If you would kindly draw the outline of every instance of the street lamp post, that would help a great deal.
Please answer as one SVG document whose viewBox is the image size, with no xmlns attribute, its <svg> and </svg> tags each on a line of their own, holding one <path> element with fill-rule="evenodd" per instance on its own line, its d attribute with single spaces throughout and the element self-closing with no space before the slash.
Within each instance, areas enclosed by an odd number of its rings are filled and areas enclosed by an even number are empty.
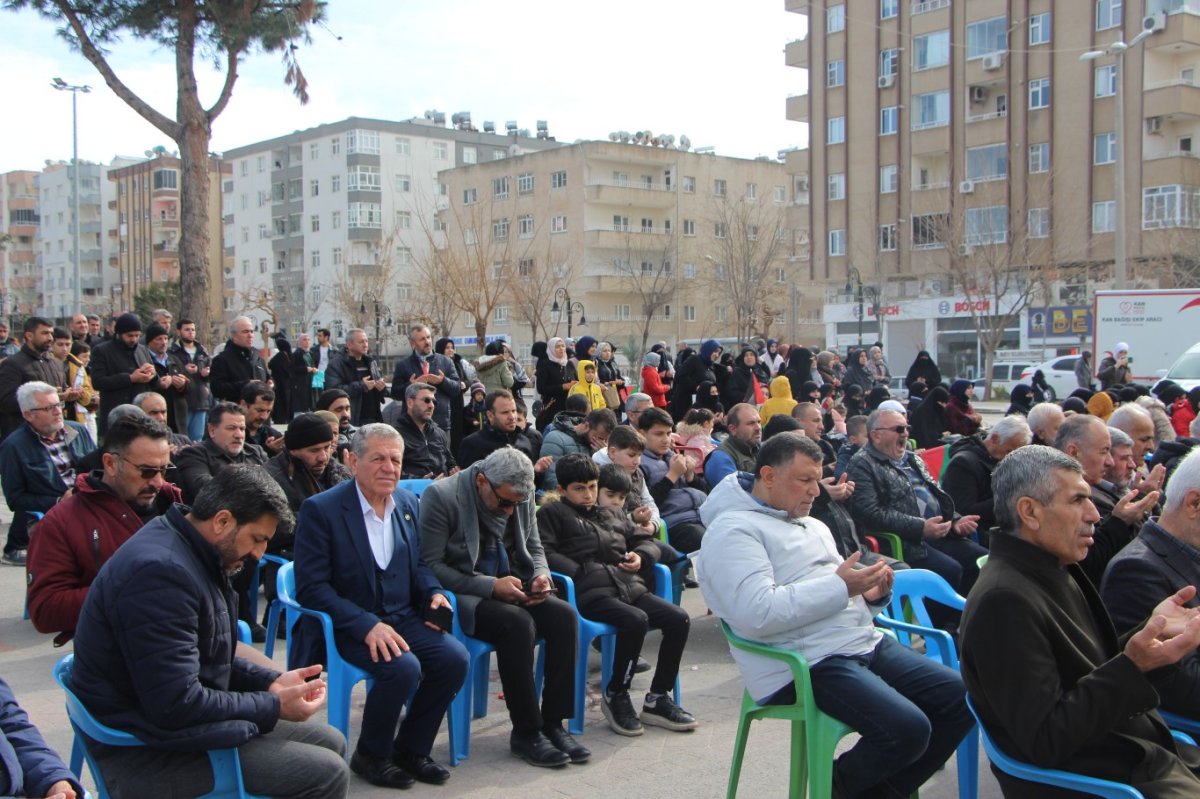
<svg viewBox="0 0 1200 799">
<path fill-rule="evenodd" d="M 559 288 L 554 293 L 554 300 L 551 309 L 553 313 L 558 313 L 565 309 L 567 316 L 567 330 L 568 338 L 572 338 L 573 321 L 574 313 L 579 312 L 579 325 L 587 325 L 584 306 L 578 301 L 572 302 L 567 288 Z M 560 298 L 563 303 L 560 305 Z"/>
<path fill-rule="evenodd" d="M 864 286 L 861 275 L 858 269 L 852 265 L 848 267 L 847 282 L 845 288 L 845 293 L 849 294 L 853 293 L 857 304 L 858 326 L 857 338 L 859 348 L 863 343 L 863 325 L 865 317 L 865 311 L 864 307 L 865 295 L 870 295 L 873 314 L 879 327 L 879 335 L 882 339 L 882 324 L 879 314 L 879 293 L 873 286 Z"/>
<path fill-rule="evenodd" d="M 79 92 L 88 93 L 92 90 L 89 85 L 72 85 L 55 76 L 52 80 L 52 87 L 57 90 L 71 92 L 72 102 L 73 176 L 73 214 L 74 218 L 73 245 L 73 290 L 74 312 L 81 312 L 80 267 L 80 184 L 79 176 L 80 168 L 78 152 L 77 97 Z"/>
<path fill-rule="evenodd" d="M 386 321 L 387 327 L 391 326 L 390 308 L 385 304 L 381 302 L 378 296 L 372 292 L 368 291 L 360 295 L 360 306 L 359 311 L 360 315 L 365 316 L 367 312 L 367 303 L 369 302 L 373 305 L 375 328 L 376 358 L 382 357 L 382 348 L 381 327 L 383 316 L 387 317 Z"/>
<path fill-rule="evenodd" d="M 1091 61 L 1107 55 L 1115 55 L 1115 91 L 1114 95 L 1115 121 L 1114 200 L 1115 221 L 1114 240 L 1114 287 L 1121 290 L 1128 287 L 1125 226 L 1125 165 L 1124 150 L 1126 139 L 1126 122 L 1124 108 L 1123 76 L 1126 53 L 1154 32 L 1153 27 L 1143 30 L 1127 43 L 1120 41 L 1113 42 L 1104 49 L 1085 52 L 1078 57 L 1083 61 Z"/>
</svg>

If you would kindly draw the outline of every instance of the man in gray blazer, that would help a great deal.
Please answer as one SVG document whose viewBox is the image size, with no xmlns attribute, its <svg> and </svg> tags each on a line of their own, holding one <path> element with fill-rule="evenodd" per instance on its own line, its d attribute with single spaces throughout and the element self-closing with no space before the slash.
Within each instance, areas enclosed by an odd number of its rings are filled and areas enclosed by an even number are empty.
<svg viewBox="0 0 1200 799">
<path fill-rule="evenodd" d="M 553 767 L 585 762 L 591 753 L 572 738 L 561 723 L 573 713 L 577 623 L 574 608 L 553 596 L 553 585 L 536 524 L 532 465 L 527 457 L 513 447 L 504 447 L 455 475 L 432 483 L 422 495 L 419 521 L 422 557 L 442 585 L 456 594 L 459 619 L 465 633 L 495 646 L 499 673 L 513 728 L 509 741 L 513 754 L 536 766 Z M 538 638 L 545 640 L 545 678 L 540 711 L 534 681 L 534 647 Z"/>
</svg>

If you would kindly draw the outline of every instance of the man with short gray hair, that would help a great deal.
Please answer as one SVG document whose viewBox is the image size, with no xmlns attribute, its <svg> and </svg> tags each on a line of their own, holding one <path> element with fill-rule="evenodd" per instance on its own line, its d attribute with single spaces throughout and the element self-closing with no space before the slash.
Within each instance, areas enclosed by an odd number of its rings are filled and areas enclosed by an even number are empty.
<svg viewBox="0 0 1200 799">
<path fill-rule="evenodd" d="M 232 321 L 229 328 L 230 336 L 223 350 L 212 359 L 208 385 L 215 399 L 234 403 L 240 402 L 242 388 L 252 380 L 268 383 L 270 376 L 261 356 L 254 346 L 255 329 L 252 320 L 245 316 L 239 316 Z"/>
<path fill-rule="evenodd" d="M 1054 403 L 1044 402 L 1035 405 L 1028 413 L 1027 421 L 1032 433 L 1032 443 L 1053 447 L 1059 426 L 1065 421 L 1066 417 L 1061 407 Z"/>
<path fill-rule="evenodd" d="M 653 399 L 647 394 L 640 392 L 634 392 L 627 397 L 625 405 L 625 414 L 627 418 L 627 423 L 637 430 L 638 420 L 642 412 L 648 408 L 653 406 Z"/>
<path fill-rule="evenodd" d="M 467 388 L 458 378 L 458 372 L 452 360 L 443 354 L 433 352 L 433 336 L 425 324 L 417 324 L 410 327 L 408 334 L 411 351 L 410 356 L 397 360 L 391 390 L 392 399 L 403 399 L 405 390 L 410 383 L 423 383 L 434 386 L 436 402 L 433 420 L 443 431 L 450 433 L 451 412 L 461 413 L 463 391 Z"/>
<path fill-rule="evenodd" d="M 1145 493 L 1154 490 L 1161 491 L 1166 479 L 1166 466 L 1147 469 L 1147 457 L 1154 451 L 1156 444 L 1154 421 L 1148 410 L 1136 404 L 1126 403 L 1114 411 L 1107 421 L 1109 428 L 1121 431 L 1132 440 L 1132 452 L 1133 470 L 1129 477 L 1129 486 Z"/>
<path fill-rule="evenodd" d="M 577 622 L 573 608 L 555 597 L 546 556 L 538 532 L 534 499 L 534 469 L 528 458 L 513 447 L 503 447 L 453 476 L 433 483 L 422 495 L 420 527 L 422 555 L 442 584 L 456 593 L 463 632 L 494 644 L 506 703 L 514 726 L 509 741 L 512 753 L 534 766 L 551 767 L 586 761 L 591 754 L 568 734 L 561 723 L 573 715 Z M 534 683 L 534 647 L 537 638 L 545 639 L 544 685 L 540 709 Z"/>
<path fill-rule="evenodd" d="M 987 432 L 965 437 L 949 447 L 950 460 L 940 485 L 954 501 L 955 508 L 962 513 L 979 515 L 979 526 L 986 531 L 995 526 L 991 477 L 996 466 L 1011 452 L 1031 442 L 1032 434 L 1025 418 L 1017 414 L 999 419 Z"/>
<path fill-rule="evenodd" d="M 369 342 L 366 332 L 358 327 L 347 331 L 344 350 L 332 357 L 325 378 L 326 389 L 341 389 L 349 395 L 351 406 L 351 421 L 356 426 L 362 426 L 369 423 L 382 421 L 381 405 L 386 397 L 387 385 L 383 378 L 378 365 L 369 354 Z"/>
<path fill-rule="evenodd" d="M 1058 450 L 1030 445 L 1012 453 L 995 469 L 993 486 L 1000 533 L 994 535 L 988 563 L 968 598 L 961 626 L 962 676 L 983 725 L 1004 753 L 1039 767 L 1058 769 L 1125 784 L 1153 797 L 1193 797 L 1200 794 L 1195 748 L 1188 747 L 1184 756 L 1154 707 L 1159 703 L 1152 676 L 1193 653 L 1200 642 L 1200 611 L 1188 608 L 1197 591 L 1190 585 L 1173 594 L 1160 593 L 1130 633 L 1119 639 L 1092 582 L 1079 566 L 1092 544 L 1095 523 L 1100 520 L 1084 473 L 1088 467 Z M 1063 793 L 995 771 L 1005 796 L 1036 797 L 1058 796 Z M 1200 507 L 1200 490 L 1191 494 Z"/>
</svg>

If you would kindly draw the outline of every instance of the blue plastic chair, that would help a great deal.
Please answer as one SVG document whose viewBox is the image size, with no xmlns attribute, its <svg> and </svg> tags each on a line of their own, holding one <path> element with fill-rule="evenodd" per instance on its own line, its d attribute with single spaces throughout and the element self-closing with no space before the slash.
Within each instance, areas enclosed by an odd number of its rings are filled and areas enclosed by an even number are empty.
<svg viewBox="0 0 1200 799">
<path fill-rule="evenodd" d="M 368 673 L 343 660 L 338 653 L 335 642 L 332 618 L 326 613 L 302 607 L 295 598 L 294 563 L 288 562 L 282 565 L 277 575 L 277 595 L 286 612 L 287 638 L 289 645 L 293 627 L 302 615 L 312 616 L 320 622 L 324 638 L 326 657 L 325 667 L 327 675 L 327 722 L 340 731 L 349 743 L 349 722 L 351 694 L 355 685 L 361 681 L 366 681 L 368 692 L 374 683 Z M 352 751 L 348 745 L 347 756 Z"/>
<path fill-rule="evenodd" d="M 605 690 L 611 680 L 615 649 L 616 628 L 609 624 L 586 619 L 579 612 L 573 579 L 559 572 L 552 572 L 553 577 L 563 590 L 562 598 L 575 608 L 578 618 L 579 641 L 576 658 L 575 713 L 568 726 L 571 735 L 582 735 L 584 726 L 588 665 L 588 656 L 592 640 L 600 638 L 601 645 L 601 691 Z M 655 594 L 668 601 L 674 601 L 670 570 L 662 564 L 655 564 Z M 681 702 L 680 679 L 677 675 L 674 693 L 676 704 Z"/>
<path fill-rule="evenodd" d="M 276 641 L 279 622 L 283 605 L 277 593 L 276 597 L 271 602 L 268 609 L 268 618 L 264 648 L 264 653 L 267 658 L 272 658 Z M 274 563 L 281 568 L 291 562 L 282 556 L 271 554 L 265 554 L 259 562 L 260 570 L 264 561 Z M 256 574 L 255 581 L 256 586 L 259 578 Z M 256 607 L 254 617 L 257 618 Z"/>
<path fill-rule="evenodd" d="M 1192 719 L 1160 709 L 1159 710 L 1160 715 L 1169 728 L 1174 732 L 1181 732 L 1193 737 L 1200 736 L 1200 721 Z"/>
<path fill-rule="evenodd" d="M 425 489 L 434 482 L 432 479 L 424 478 L 412 478 L 399 480 L 397 488 L 408 490 L 419 498 Z"/>
<path fill-rule="evenodd" d="M 66 654 L 54 667 L 53 676 L 66 695 L 66 709 L 74 734 L 70 768 L 77 778 L 82 777 L 82 765 L 85 758 L 93 776 L 100 799 L 109 799 L 109 793 L 103 777 L 92 756 L 83 743 L 82 735 L 102 744 L 118 747 L 138 747 L 146 745 L 131 734 L 106 726 L 95 719 L 70 688 L 74 654 Z M 246 793 L 243 781 L 237 748 L 208 750 L 214 777 L 214 789 L 199 799 L 268 799 Z"/>
<path fill-rule="evenodd" d="M 991 763 L 999 770 L 1011 776 L 1040 784 L 1055 786 L 1109 799 L 1143 799 L 1143 794 L 1131 786 L 1060 770 L 1038 767 L 1015 759 L 1001 751 L 993 741 L 968 696 L 967 701 L 968 707 L 978 722 L 977 727 L 981 733 L 984 749 Z"/>
<path fill-rule="evenodd" d="M 910 621 L 920 627 L 931 630 L 935 628 L 925 604 L 926 600 L 932 600 L 953 609 L 961 611 L 965 606 L 966 599 L 960 595 L 939 575 L 932 571 L 920 569 L 896 570 L 894 577 L 892 600 L 885 614 L 896 621 Z M 942 651 L 945 646 L 940 637 L 926 637 L 926 655 L 957 670 L 959 666 L 957 653 L 951 641 L 948 651 Z M 898 630 L 898 637 L 901 643 L 911 645 L 907 631 Z"/>
</svg>

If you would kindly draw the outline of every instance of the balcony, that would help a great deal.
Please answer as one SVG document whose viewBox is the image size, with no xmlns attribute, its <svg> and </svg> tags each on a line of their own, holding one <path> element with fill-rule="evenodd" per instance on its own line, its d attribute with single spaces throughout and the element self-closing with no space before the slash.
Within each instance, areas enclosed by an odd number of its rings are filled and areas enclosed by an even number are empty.
<svg viewBox="0 0 1200 799">
<path fill-rule="evenodd" d="M 348 274 L 351 280 L 357 279 L 370 280 L 382 278 L 383 267 L 379 264 L 348 264 Z"/>
<path fill-rule="evenodd" d="M 1182 78 L 1146 86 L 1143 96 L 1143 117 L 1200 117 L 1200 88 Z"/>
<path fill-rule="evenodd" d="M 785 65 L 805 69 L 809 68 L 809 42 L 807 38 L 790 41 L 785 47 Z"/>
<path fill-rule="evenodd" d="M 668 245 L 670 234 L 657 227 L 650 232 L 644 232 L 638 227 L 619 228 L 612 226 L 594 226 L 585 229 L 585 246 L 640 252 L 651 252 Z"/>
<path fill-rule="evenodd" d="M 1150 36 L 1143 43 L 1143 47 L 1148 50 L 1161 50 L 1169 52 L 1180 52 L 1194 50 L 1196 41 L 1200 41 L 1200 16 L 1190 13 L 1173 13 L 1168 15 L 1166 27 Z"/>
<path fill-rule="evenodd" d="M 801 14 L 807 16 L 809 11 L 809 0 L 785 0 L 785 10 L 789 12 Z"/>
<path fill-rule="evenodd" d="M 802 122 L 808 122 L 810 118 L 810 97 L 807 93 L 797 95 L 789 96 L 786 101 L 786 118 L 793 121 Z"/>
<path fill-rule="evenodd" d="M 80 288 L 83 290 L 99 290 L 103 288 L 103 279 L 99 276 L 80 276 Z"/>
<path fill-rule="evenodd" d="M 79 225 L 79 233 L 84 234 L 100 233 L 101 229 L 101 221 L 85 221 Z M 72 224 L 68 226 L 68 232 L 72 234 L 76 233 L 76 226 Z"/>
<path fill-rule="evenodd" d="M 177 257 L 179 252 L 178 243 L 174 242 L 161 242 L 153 244 L 153 250 L 155 258 L 166 257 Z"/>
<path fill-rule="evenodd" d="M 645 183 L 638 181 L 631 181 L 627 183 L 617 183 L 613 181 L 592 179 L 585 182 L 585 196 L 587 202 L 627 207 L 674 208 L 676 204 L 675 190 L 660 183 Z"/>
<path fill-rule="evenodd" d="M 950 6 L 950 0 L 924 0 L 920 2 L 912 2 L 910 10 L 911 15 L 914 16 L 935 11 Z"/>
<path fill-rule="evenodd" d="M 1155 186 L 1181 184 L 1188 185 L 1200 185 L 1200 159 L 1197 154 L 1174 151 L 1146 157 L 1143 165 L 1142 186 Z"/>
</svg>

